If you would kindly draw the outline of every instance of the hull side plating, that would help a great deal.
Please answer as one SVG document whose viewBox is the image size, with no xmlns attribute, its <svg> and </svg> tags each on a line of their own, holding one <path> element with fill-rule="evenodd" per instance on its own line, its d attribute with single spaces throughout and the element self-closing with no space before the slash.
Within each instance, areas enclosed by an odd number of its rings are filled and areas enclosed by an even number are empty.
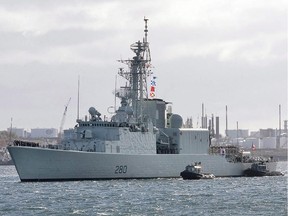
<svg viewBox="0 0 288 216">
<path fill-rule="evenodd" d="M 153 154 L 149 155 L 114 154 L 87 152 L 47 149 L 26 147 L 8 147 L 10 153 L 13 159 L 21 181 L 77 180 L 100 179 L 151 178 L 167 178 L 180 177 L 180 173 L 186 165 L 194 161 L 202 161 L 203 172 L 213 173 L 216 177 L 235 176 L 241 176 L 244 170 L 252 164 L 232 163 L 227 162 L 224 157 L 215 155 L 196 155 L 191 154 L 187 155 L 164 154 L 162 155 Z"/>
</svg>

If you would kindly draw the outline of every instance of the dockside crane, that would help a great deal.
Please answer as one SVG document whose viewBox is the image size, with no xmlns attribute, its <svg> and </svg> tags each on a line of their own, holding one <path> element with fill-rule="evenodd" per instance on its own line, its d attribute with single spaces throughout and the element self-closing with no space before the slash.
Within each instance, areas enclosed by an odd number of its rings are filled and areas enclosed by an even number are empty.
<svg viewBox="0 0 288 216">
<path fill-rule="evenodd" d="M 71 100 L 71 97 L 70 97 L 66 105 L 65 106 L 64 111 L 61 122 L 59 131 L 58 136 L 58 142 L 60 142 L 62 138 L 63 127 L 65 122 L 66 115 L 68 106 Z"/>
</svg>

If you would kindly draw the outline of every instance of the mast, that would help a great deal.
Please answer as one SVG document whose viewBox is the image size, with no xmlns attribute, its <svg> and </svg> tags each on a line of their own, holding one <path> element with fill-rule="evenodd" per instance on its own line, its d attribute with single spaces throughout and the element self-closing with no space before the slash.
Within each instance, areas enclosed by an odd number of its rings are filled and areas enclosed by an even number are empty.
<svg viewBox="0 0 288 216">
<path fill-rule="evenodd" d="M 12 145 L 12 128 L 13 122 L 13 118 L 11 117 L 10 129 L 9 134 L 9 145 Z"/>
<path fill-rule="evenodd" d="M 128 100 L 130 105 L 132 106 L 133 112 L 135 118 L 138 123 L 143 123 L 142 107 L 144 98 L 148 98 L 147 85 L 147 78 L 151 75 L 150 64 L 151 60 L 149 44 L 148 39 L 148 29 L 147 25 L 148 19 L 144 17 L 145 26 L 144 31 L 144 37 L 142 43 L 140 40 L 130 45 L 130 49 L 136 54 L 131 60 L 120 60 L 118 61 L 127 65 L 128 65 L 128 70 L 126 71 L 121 67 L 118 74 L 129 81 L 129 94 L 126 94 Z"/>
<path fill-rule="evenodd" d="M 79 120 L 79 111 L 80 97 L 80 77 L 78 74 L 78 85 L 77 100 L 77 120 Z"/>
</svg>

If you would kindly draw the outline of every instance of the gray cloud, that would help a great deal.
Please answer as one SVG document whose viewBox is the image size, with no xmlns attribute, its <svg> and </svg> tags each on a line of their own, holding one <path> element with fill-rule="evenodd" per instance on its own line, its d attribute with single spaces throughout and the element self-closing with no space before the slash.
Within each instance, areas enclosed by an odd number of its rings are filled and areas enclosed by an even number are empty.
<svg viewBox="0 0 288 216">
<path fill-rule="evenodd" d="M 286 12 L 287 2 L 278 0 L 273 2 L 265 0 L 246 1 L 208 0 L 198 2 L 182 0 L 178 2 L 153 0 L 140 2 L 130 1 L 42 1 L 18 1 L 14 3 L 2 0 L 0 8 L 0 97 L 1 101 L 0 112 L 1 119 L 0 128 L 4 129 L 10 125 L 10 117 L 14 117 L 15 125 L 22 127 L 57 127 L 61 119 L 64 104 L 72 96 L 71 107 L 67 121 L 67 127 L 73 126 L 76 114 L 77 76 L 81 75 L 81 115 L 85 115 L 88 108 L 93 105 L 104 115 L 108 106 L 112 105 L 114 99 L 111 93 L 114 87 L 114 81 L 117 68 L 123 66 L 115 61 L 121 58 L 131 58 L 132 53 L 129 49 L 129 45 L 143 37 L 143 16 L 150 18 L 148 36 L 151 46 L 153 69 L 158 78 L 157 96 L 173 102 L 175 112 L 181 114 L 184 118 L 192 116 L 195 122 L 200 113 L 202 101 L 206 104 L 208 114 L 214 113 L 224 119 L 225 105 L 229 106 L 231 126 L 238 120 L 241 127 L 255 129 L 262 127 L 277 127 L 278 103 L 283 105 L 283 115 L 287 116 L 287 16 Z"/>
</svg>

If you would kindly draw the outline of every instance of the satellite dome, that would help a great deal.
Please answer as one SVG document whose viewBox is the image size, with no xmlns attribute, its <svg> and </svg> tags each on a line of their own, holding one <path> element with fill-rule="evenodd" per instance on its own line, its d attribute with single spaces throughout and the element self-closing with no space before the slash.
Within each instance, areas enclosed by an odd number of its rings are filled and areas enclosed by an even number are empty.
<svg viewBox="0 0 288 216">
<path fill-rule="evenodd" d="M 172 114 L 170 118 L 170 122 L 171 128 L 181 128 L 183 123 L 183 120 L 181 116 L 177 114 Z"/>
<path fill-rule="evenodd" d="M 97 115 L 97 111 L 94 107 L 90 107 L 88 111 L 91 116 L 93 116 Z"/>
</svg>

